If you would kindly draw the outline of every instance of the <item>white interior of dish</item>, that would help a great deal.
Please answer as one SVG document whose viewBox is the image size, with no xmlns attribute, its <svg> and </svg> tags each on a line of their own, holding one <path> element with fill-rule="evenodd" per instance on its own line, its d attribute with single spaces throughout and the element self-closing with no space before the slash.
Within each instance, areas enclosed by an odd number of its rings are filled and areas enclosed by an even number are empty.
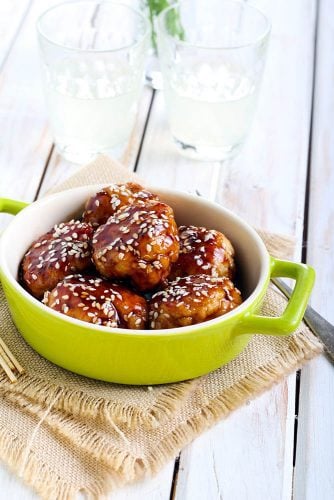
<svg viewBox="0 0 334 500">
<path fill-rule="evenodd" d="M 184 224 L 202 226 L 221 231 L 231 240 L 236 252 L 236 263 L 239 277 L 238 285 L 241 289 L 244 301 L 242 305 L 235 310 L 222 317 L 211 320 L 205 324 L 222 321 L 225 317 L 247 308 L 250 302 L 254 300 L 263 288 L 269 272 L 269 256 L 261 239 L 253 229 L 236 215 L 216 204 L 199 197 L 179 192 L 157 188 L 149 188 L 154 192 L 158 194 L 160 198 L 174 209 L 176 221 L 178 225 Z M 19 292 L 24 294 L 37 303 L 42 309 L 46 307 L 28 294 L 17 281 L 18 269 L 23 255 L 34 240 L 47 231 L 55 224 L 72 218 L 80 214 L 87 198 L 98 190 L 101 185 L 78 188 L 47 197 L 31 205 L 18 214 L 5 231 L 2 236 L 0 243 L 0 264 L 2 271 Z M 107 328 L 85 323 L 85 327 L 96 329 L 111 330 Z M 201 325 L 177 328 L 175 332 L 190 330 Z M 77 320 L 67 317 L 67 321 L 83 324 Z M 117 329 L 118 332 L 130 332 L 129 330 Z M 61 315 L 48 308 L 51 314 Z M 165 330 L 170 335 L 174 330 Z M 138 333 L 144 333 L 141 329 Z"/>
</svg>

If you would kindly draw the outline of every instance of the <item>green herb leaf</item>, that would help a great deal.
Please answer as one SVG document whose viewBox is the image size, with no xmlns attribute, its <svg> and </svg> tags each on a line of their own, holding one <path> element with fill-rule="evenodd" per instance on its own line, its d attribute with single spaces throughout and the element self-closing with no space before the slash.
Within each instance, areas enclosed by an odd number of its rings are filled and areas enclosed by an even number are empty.
<svg viewBox="0 0 334 500">
<path fill-rule="evenodd" d="M 152 31 L 152 45 L 156 50 L 156 35 L 154 27 L 154 17 L 158 15 L 162 11 L 174 2 L 170 2 L 167 0 L 146 0 L 149 11 L 149 17 L 151 25 Z M 166 21 L 168 29 L 171 35 L 178 37 L 180 40 L 184 40 L 185 35 L 184 30 L 182 26 L 178 12 L 176 10 L 172 10 L 168 13 Z"/>
</svg>

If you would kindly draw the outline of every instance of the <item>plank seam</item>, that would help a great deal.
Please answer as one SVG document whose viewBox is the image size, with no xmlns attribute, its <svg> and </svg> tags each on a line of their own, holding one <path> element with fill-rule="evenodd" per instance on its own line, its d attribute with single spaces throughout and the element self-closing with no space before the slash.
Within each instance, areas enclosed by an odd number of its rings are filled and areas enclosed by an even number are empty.
<svg viewBox="0 0 334 500">
<path fill-rule="evenodd" d="M 139 146 L 133 171 L 136 172 L 138 167 L 144 142 L 148 125 L 152 110 L 155 97 L 156 90 L 154 88 L 152 94 L 145 122 L 143 129 L 142 135 Z"/>
<path fill-rule="evenodd" d="M 171 486 L 170 495 L 169 500 L 173 500 L 175 499 L 177 484 L 179 471 L 180 465 L 180 460 L 181 452 L 176 458 L 175 460 L 173 474 Z"/>
<path fill-rule="evenodd" d="M 39 196 L 40 192 L 43 185 L 44 181 L 47 171 L 53 152 L 55 148 L 55 146 L 53 143 L 52 145 L 49 152 L 49 153 L 47 157 L 43 171 L 37 188 L 36 193 L 33 200 L 34 202 Z"/>
<path fill-rule="evenodd" d="M 309 217 L 310 184 L 311 174 L 312 141 L 314 130 L 314 109 L 317 66 L 318 33 L 319 31 L 319 0 L 317 0 L 316 3 L 314 38 L 313 59 L 313 66 L 312 85 L 311 98 L 310 121 L 309 144 L 308 151 L 306 179 L 305 186 L 304 221 L 302 239 L 301 260 L 304 264 L 307 260 L 308 227 Z M 302 371 L 298 370 L 296 374 L 295 410 L 294 438 L 293 455 L 293 468 L 295 468 L 296 462 L 298 431 L 299 403 L 300 401 L 300 390 Z M 294 473 L 292 479 L 291 498 L 294 499 Z"/>
</svg>

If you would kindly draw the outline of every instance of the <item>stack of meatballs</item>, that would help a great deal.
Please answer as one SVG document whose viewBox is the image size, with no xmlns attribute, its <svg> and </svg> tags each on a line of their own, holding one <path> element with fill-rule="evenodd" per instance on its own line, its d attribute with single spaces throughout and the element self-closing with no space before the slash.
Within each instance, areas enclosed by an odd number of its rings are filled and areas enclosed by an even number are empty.
<svg viewBox="0 0 334 500">
<path fill-rule="evenodd" d="M 110 185 L 89 198 L 81 218 L 58 224 L 35 241 L 24 255 L 20 268 L 20 282 L 31 294 L 52 309 L 76 319 L 102 326 L 118 328 L 159 330 L 192 325 L 220 316 L 237 307 L 242 301 L 240 292 L 232 282 L 235 275 L 234 248 L 226 236 L 217 230 L 193 226 L 177 226 L 172 208 L 160 200 L 157 196 L 135 183 Z"/>
</svg>

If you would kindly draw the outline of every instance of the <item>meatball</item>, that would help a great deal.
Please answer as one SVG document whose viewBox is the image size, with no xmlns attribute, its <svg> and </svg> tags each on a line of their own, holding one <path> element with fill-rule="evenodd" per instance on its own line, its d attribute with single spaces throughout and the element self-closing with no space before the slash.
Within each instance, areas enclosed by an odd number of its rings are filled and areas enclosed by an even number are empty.
<svg viewBox="0 0 334 500">
<path fill-rule="evenodd" d="M 145 299 L 125 287 L 121 285 L 112 283 L 102 278 L 98 278 L 94 276 L 73 275 L 67 277 L 52 290 L 45 293 L 43 303 L 55 310 L 74 318 L 99 325 L 110 327 L 132 328 L 136 330 L 145 328 L 147 321 L 147 304 Z"/>
<path fill-rule="evenodd" d="M 242 300 L 240 292 L 227 277 L 213 277 L 205 275 L 196 275 L 187 277 L 181 277 L 169 283 L 165 289 L 154 294 L 150 300 L 149 309 L 149 326 L 153 329 L 166 329 L 191 325 L 203 322 L 220 316 L 230 311 L 241 304 Z"/>
<path fill-rule="evenodd" d="M 92 225 L 75 220 L 54 225 L 53 229 L 36 240 L 27 251 L 22 260 L 20 270 L 20 276 L 22 283 L 29 292 L 37 298 L 42 298 L 45 291 L 50 290 L 67 275 L 87 269 L 91 264 L 91 239 L 93 235 L 93 230 Z"/>
<path fill-rule="evenodd" d="M 179 226 L 180 248 L 180 253 L 178 261 L 173 265 L 170 278 L 189 275 L 204 274 L 219 277 L 226 276 L 232 280 L 235 271 L 234 254 L 234 249 L 228 238 L 222 233 L 218 231 L 202 227 L 190 226 Z"/>
<path fill-rule="evenodd" d="M 88 199 L 86 203 L 85 210 L 83 214 L 83 220 L 90 223 L 94 226 L 98 226 L 107 222 L 108 218 L 125 205 L 138 204 L 144 204 L 147 200 L 158 199 L 157 195 L 151 193 L 138 184 L 130 182 L 123 184 L 113 184 L 102 189 L 97 193 Z"/>
<path fill-rule="evenodd" d="M 153 289 L 163 282 L 170 272 L 171 264 L 177 260 L 179 251 L 179 245 L 178 232 L 172 209 L 167 205 L 158 201 L 151 201 L 142 206 L 132 205 L 124 207 L 109 218 L 106 224 L 99 227 L 94 234 L 93 243 L 93 260 L 99 273 L 107 278 L 128 279 L 139 291 L 147 291 Z"/>
</svg>

